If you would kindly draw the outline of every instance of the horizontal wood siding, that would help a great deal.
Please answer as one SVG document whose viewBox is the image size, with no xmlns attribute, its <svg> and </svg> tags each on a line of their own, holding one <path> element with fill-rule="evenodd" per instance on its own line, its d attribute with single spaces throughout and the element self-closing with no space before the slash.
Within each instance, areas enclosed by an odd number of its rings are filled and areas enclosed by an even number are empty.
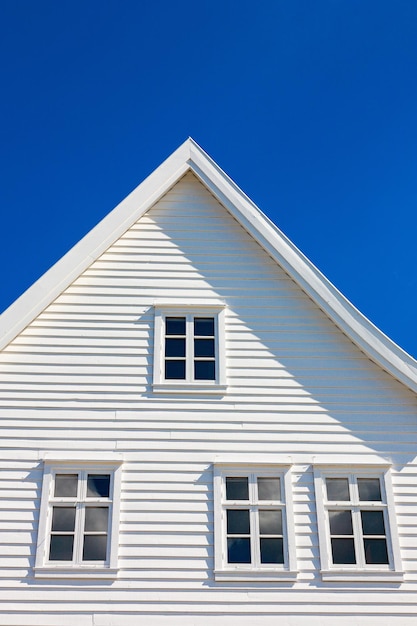
<svg viewBox="0 0 417 626">
<path fill-rule="evenodd" d="M 0 624 L 59 626 L 215 625 L 236 626 L 320 626 L 338 623 L 374 626 L 417 623 L 417 403 L 414 395 L 375 365 L 345 337 L 192 175 L 188 174 L 114 244 L 0 354 L 0 456 Z M 124 456 L 119 547 L 120 574 L 116 581 L 38 580 L 33 575 L 44 454 L 48 451 L 80 451 L 87 458 L 90 451 L 120 451 Z M 406 573 L 404 583 L 322 583 L 319 573 L 320 565 L 312 466 L 322 459 L 359 464 L 382 459 L 393 464 L 392 476 L 403 563 Z M 213 579 L 213 463 L 220 462 L 292 464 L 298 579 L 295 583 L 218 583 Z M 208 303 L 222 299 L 226 304 L 226 351 L 228 390 L 223 396 L 175 394 L 159 395 L 152 392 L 154 301 L 182 298 Z"/>
</svg>

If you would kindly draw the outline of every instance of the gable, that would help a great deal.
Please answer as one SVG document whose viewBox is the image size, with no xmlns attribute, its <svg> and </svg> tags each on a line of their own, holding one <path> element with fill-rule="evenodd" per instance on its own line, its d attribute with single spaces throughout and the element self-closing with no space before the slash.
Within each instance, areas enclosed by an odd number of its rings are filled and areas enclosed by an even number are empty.
<svg viewBox="0 0 417 626">
<path fill-rule="evenodd" d="M 384 335 L 355 309 L 334 287 L 260 211 L 199 147 L 190 138 L 97 226 L 5 312 L 0 318 L 0 348 L 5 346 L 61 293 L 129 228 L 188 171 L 192 171 L 227 210 L 320 308 L 358 347 L 376 363 L 411 389 L 417 392 L 417 363 Z"/>
<path fill-rule="evenodd" d="M 375 365 L 336 326 L 236 220 L 192 173 L 188 172 L 69 286 L 3 350 L 1 361 L 3 365 L 2 406 L 82 407 L 100 409 L 165 407 L 167 401 L 152 393 L 154 306 L 157 302 L 174 303 L 188 301 L 204 305 L 221 302 L 226 305 L 226 344 L 228 371 L 228 390 L 226 396 L 210 400 L 210 406 L 227 413 L 238 408 L 244 410 L 256 404 L 256 410 L 263 414 L 277 407 L 293 415 L 309 412 L 334 415 L 338 412 L 379 413 L 389 406 L 398 413 L 400 404 L 406 412 L 415 411 L 414 396 Z M 201 401 L 179 398 L 168 399 L 172 410 L 182 410 L 184 403 L 195 410 Z"/>
</svg>

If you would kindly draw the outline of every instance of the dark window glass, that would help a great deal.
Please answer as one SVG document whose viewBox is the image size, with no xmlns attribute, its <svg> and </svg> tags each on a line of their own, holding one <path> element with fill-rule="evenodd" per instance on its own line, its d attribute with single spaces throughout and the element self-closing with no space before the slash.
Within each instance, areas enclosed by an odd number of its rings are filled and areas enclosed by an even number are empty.
<svg viewBox="0 0 417 626">
<path fill-rule="evenodd" d="M 186 357 L 186 342 L 185 338 L 166 338 L 165 343 L 165 357 Z"/>
<path fill-rule="evenodd" d="M 194 357 L 215 357 L 215 350 L 214 339 L 194 339 Z"/>
<path fill-rule="evenodd" d="M 360 501 L 381 501 L 381 495 L 380 482 L 378 478 L 358 478 L 357 480 L 359 493 L 359 497 Z"/>
<path fill-rule="evenodd" d="M 385 535 L 385 529 L 383 511 L 361 511 L 362 527 L 364 535 Z"/>
<path fill-rule="evenodd" d="M 194 361 L 194 376 L 195 380 L 215 380 L 215 361 Z"/>
<path fill-rule="evenodd" d="M 87 497 L 109 497 L 110 489 L 110 475 L 106 474 L 89 474 L 87 480 Z"/>
<path fill-rule="evenodd" d="M 355 564 L 356 562 L 354 543 L 353 538 L 332 538 L 331 540 L 333 561 L 334 564 Z"/>
<path fill-rule="evenodd" d="M 280 488 L 280 477 L 260 477 L 257 479 L 258 487 L 258 499 L 264 501 L 270 501 L 272 500 L 277 501 L 281 501 Z"/>
<path fill-rule="evenodd" d="M 327 497 L 328 501 L 350 501 L 349 488 L 349 483 L 347 478 L 327 478 L 326 481 Z"/>
<path fill-rule="evenodd" d="M 251 563 L 251 557 L 250 538 L 227 538 L 228 559 L 228 563 Z"/>
<path fill-rule="evenodd" d="M 242 510 L 227 509 L 227 534 L 250 534 L 249 510 L 246 509 Z"/>
<path fill-rule="evenodd" d="M 260 543 L 261 563 L 284 563 L 283 546 L 283 538 L 261 538 Z"/>
<path fill-rule="evenodd" d="M 282 535 L 282 512 L 279 510 L 259 510 L 259 517 L 260 535 Z"/>
<path fill-rule="evenodd" d="M 185 375 L 186 371 L 185 360 L 170 360 L 165 362 L 165 379 L 170 380 L 185 380 Z"/>
<path fill-rule="evenodd" d="M 75 507 L 53 507 L 52 524 L 52 531 L 70 532 L 74 531 L 75 527 L 75 517 L 76 511 Z"/>
<path fill-rule="evenodd" d="M 78 474 L 57 474 L 55 477 L 55 482 L 54 497 L 77 497 L 78 478 Z"/>
<path fill-rule="evenodd" d="M 185 317 L 166 317 L 165 322 L 165 335 L 186 335 L 186 322 Z"/>
<path fill-rule="evenodd" d="M 365 560 L 367 564 L 389 564 L 386 540 L 382 538 L 378 539 L 364 538 Z"/>
<path fill-rule="evenodd" d="M 215 332 L 214 331 L 214 318 L 194 318 L 194 336 L 214 336 Z"/>
<path fill-rule="evenodd" d="M 74 535 L 52 535 L 51 538 L 49 560 L 54 561 L 72 561 L 73 555 L 73 549 Z"/>
<path fill-rule="evenodd" d="M 108 525 L 108 507 L 86 507 L 85 512 L 85 531 L 107 531 Z"/>
<path fill-rule="evenodd" d="M 84 561 L 106 561 L 107 545 L 107 535 L 84 535 L 83 557 L 82 557 Z"/>
<path fill-rule="evenodd" d="M 235 500 L 248 500 L 249 498 L 248 477 L 226 477 L 226 499 L 234 501 Z"/>
<path fill-rule="evenodd" d="M 331 535 L 353 535 L 352 516 L 350 510 L 334 511 L 329 510 L 329 515 L 330 531 Z"/>
</svg>

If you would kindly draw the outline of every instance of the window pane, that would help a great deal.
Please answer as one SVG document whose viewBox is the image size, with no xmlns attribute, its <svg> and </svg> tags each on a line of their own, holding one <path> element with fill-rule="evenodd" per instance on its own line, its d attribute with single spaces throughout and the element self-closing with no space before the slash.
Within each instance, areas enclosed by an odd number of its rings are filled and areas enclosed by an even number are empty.
<svg viewBox="0 0 417 626">
<path fill-rule="evenodd" d="M 110 475 L 106 474 L 105 475 L 97 474 L 89 474 L 87 480 L 87 497 L 109 497 L 110 489 Z"/>
<path fill-rule="evenodd" d="M 352 519 L 351 510 L 345 511 L 329 511 L 329 517 L 330 531 L 331 535 L 353 535 Z"/>
<path fill-rule="evenodd" d="M 84 538 L 83 557 L 82 557 L 84 561 L 93 560 L 104 561 L 106 560 L 107 546 L 107 535 L 85 535 Z"/>
<path fill-rule="evenodd" d="M 227 509 L 227 534 L 250 534 L 249 510 L 239 510 Z"/>
<path fill-rule="evenodd" d="M 53 561 L 57 560 L 64 561 L 72 561 L 73 553 L 73 549 L 74 535 L 52 535 L 51 538 L 49 560 Z"/>
<path fill-rule="evenodd" d="M 185 317 L 167 317 L 165 320 L 165 335 L 186 335 L 186 322 Z"/>
<path fill-rule="evenodd" d="M 165 357 L 186 357 L 186 342 L 185 338 L 166 338 L 165 343 Z"/>
<path fill-rule="evenodd" d="M 281 501 L 280 482 L 280 478 L 276 477 L 260 477 L 257 479 L 258 487 L 258 500 L 268 501 L 272 500 L 277 501 Z"/>
<path fill-rule="evenodd" d="M 215 357 L 215 352 L 214 339 L 194 339 L 194 357 Z"/>
<path fill-rule="evenodd" d="M 165 379 L 170 380 L 185 380 L 185 375 L 186 369 L 185 364 L 185 360 L 170 360 L 165 362 Z"/>
<path fill-rule="evenodd" d="M 364 540 L 365 560 L 367 564 L 389 564 L 386 540 L 381 538 L 382 539 L 373 539 L 365 538 Z"/>
<path fill-rule="evenodd" d="M 228 563 L 251 563 L 250 544 L 250 538 L 228 538 L 227 542 L 228 556 Z"/>
<path fill-rule="evenodd" d="M 194 336 L 214 336 L 215 332 L 214 331 L 214 318 L 194 318 Z"/>
<path fill-rule="evenodd" d="M 259 510 L 259 517 L 260 535 L 282 535 L 282 514 L 281 510 Z"/>
<path fill-rule="evenodd" d="M 85 531 L 107 531 L 108 525 L 108 507 L 86 507 L 85 512 Z"/>
<path fill-rule="evenodd" d="M 194 361 L 194 376 L 195 380 L 215 380 L 215 361 Z"/>
<path fill-rule="evenodd" d="M 75 507 L 53 507 L 52 526 L 51 531 L 74 531 L 75 525 L 75 517 L 76 511 Z"/>
<path fill-rule="evenodd" d="M 235 500 L 248 500 L 249 498 L 248 477 L 226 477 L 226 499 L 234 501 Z"/>
<path fill-rule="evenodd" d="M 349 483 L 347 478 L 326 478 L 327 497 L 328 501 L 350 501 L 349 488 Z"/>
<path fill-rule="evenodd" d="M 364 535 L 385 535 L 385 529 L 383 511 L 361 511 L 362 527 Z"/>
<path fill-rule="evenodd" d="M 378 478 L 359 478 L 357 479 L 359 494 L 359 501 L 381 501 L 381 497 L 380 482 Z"/>
<path fill-rule="evenodd" d="M 54 497 L 77 497 L 78 474 L 57 474 L 55 477 L 55 482 Z"/>
<path fill-rule="evenodd" d="M 356 564 L 354 542 L 353 538 L 335 538 L 331 539 L 333 562 L 335 564 Z"/>
<path fill-rule="evenodd" d="M 283 546 L 283 538 L 261 538 L 260 541 L 261 563 L 284 563 Z"/>
</svg>

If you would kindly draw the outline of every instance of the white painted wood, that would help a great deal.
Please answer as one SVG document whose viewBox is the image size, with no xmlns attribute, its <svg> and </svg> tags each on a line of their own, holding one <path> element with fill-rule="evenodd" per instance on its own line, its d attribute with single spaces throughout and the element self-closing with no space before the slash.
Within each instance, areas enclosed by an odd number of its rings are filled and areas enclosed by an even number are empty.
<svg viewBox="0 0 417 626">
<path fill-rule="evenodd" d="M 302 626 L 333 624 L 412 624 L 416 617 L 417 567 L 417 460 L 416 395 L 381 369 L 351 342 L 218 202 L 190 172 L 114 244 L 109 247 L 17 336 L 0 354 L 0 501 L 0 622 L 22 626 L 76 623 L 92 625 L 167 624 L 210 624 L 267 626 L 278 623 Z M 42 491 L 43 459 L 50 461 L 106 462 L 123 455 L 118 544 L 118 578 L 111 582 L 86 577 L 78 580 L 34 579 L 34 569 Z M 294 529 L 296 581 L 219 582 L 214 579 L 214 510 L 213 467 L 216 463 L 291 466 L 292 514 L 286 507 Z M 390 466 L 392 506 L 398 529 L 397 552 L 402 560 L 404 580 L 323 581 L 320 575 L 320 545 L 313 471 L 315 464 Z M 224 343 L 228 386 L 225 395 L 153 394 L 154 304 L 172 305 L 182 300 L 193 306 L 224 306 Z"/>
</svg>

